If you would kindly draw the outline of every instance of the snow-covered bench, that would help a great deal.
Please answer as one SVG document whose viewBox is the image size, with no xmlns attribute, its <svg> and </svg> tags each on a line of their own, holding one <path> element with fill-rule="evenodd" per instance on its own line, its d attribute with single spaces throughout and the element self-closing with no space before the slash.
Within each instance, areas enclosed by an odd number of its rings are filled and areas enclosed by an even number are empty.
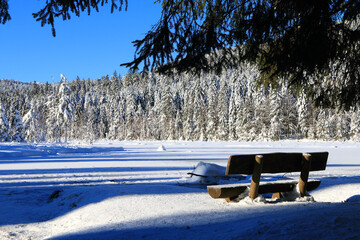
<svg viewBox="0 0 360 240">
<path fill-rule="evenodd" d="M 207 187 L 209 195 L 214 198 L 225 198 L 228 202 L 240 195 L 250 186 L 250 196 L 253 200 L 260 194 L 269 193 L 273 193 L 273 198 L 281 198 L 281 193 L 292 191 L 298 183 L 301 196 L 308 196 L 307 191 L 311 191 L 315 189 L 320 185 L 321 181 L 317 180 L 308 181 L 309 171 L 316 171 L 325 170 L 328 157 L 328 152 L 315 152 L 313 153 L 272 153 L 257 155 L 234 155 L 229 157 L 228 163 L 226 171 L 226 175 L 239 174 L 252 175 L 251 183 L 245 184 L 235 184 L 211 185 Z M 290 172 L 300 172 L 300 177 L 299 181 L 284 181 L 262 182 L 260 185 L 260 178 L 262 173 L 288 173 Z"/>
</svg>

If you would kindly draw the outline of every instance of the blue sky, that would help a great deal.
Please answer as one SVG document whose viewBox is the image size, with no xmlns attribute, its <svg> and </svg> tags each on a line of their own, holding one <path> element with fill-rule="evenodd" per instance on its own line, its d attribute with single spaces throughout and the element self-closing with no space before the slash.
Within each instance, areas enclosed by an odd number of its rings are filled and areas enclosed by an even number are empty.
<svg viewBox="0 0 360 240">
<path fill-rule="evenodd" d="M 74 14 L 70 20 L 64 21 L 57 19 L 55 25 L 57 35 L 54 39 L 51 33 L 51 26 L 42 26 L 32 17 L 32 13 L 41 9 L 45 1 L 33 0 L 9 0 L 9 9 L 12 19 L 4 25 L 0 24 L 0 36 L 1 40 L 0 49 L 0 79 L 12 79 L 24 82 L 52 82 L 52 76 L 56 82 L 60 81 L 60 73 L 64 74 L 68 80 L 73 80 L 78 76 L 84 78 L 96 79 L 107 74 L 112 75 L 115 70 L 123 76 L 129 69 L 118 66 L 122 63 L 132 61 L 134 54 L 134 49 L 132 41 L 143 38 L 144 34 L 159 20 L 161 13 L 161 7 L 159 3 L 153 4 L 154 0 L 129 0 L 128 11 L 116 11 L 111 15 L 110 10 L 110 4 L 100 8 L 100 12 L 93 11 L 89 17 L 84 11 L 78 19 Z"/>
</svg>

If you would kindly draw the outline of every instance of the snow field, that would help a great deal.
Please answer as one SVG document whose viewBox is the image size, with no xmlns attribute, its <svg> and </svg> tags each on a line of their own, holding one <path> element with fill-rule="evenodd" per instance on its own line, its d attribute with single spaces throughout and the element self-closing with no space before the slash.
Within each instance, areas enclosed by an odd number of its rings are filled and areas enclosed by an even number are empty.
<svg viewBox="0 0 360 240">
<path fill-rule="evenodd" d="M 360 163 L 357 159 L 360 152 L 360 143 L 280 142 L 275 143 L 197 142 L 98 142 L 91 146 L 78 144 L 54 145 L 0 144 L 0 239 L 189 239 L 271 239 L 275 237 L 281 239 L 355 239 L 359 237 L 360 217 L 357 213 L 360 209 Z M 227 203 L 223 200 L 211 199 L 200 179 L 187 175 L 200 162 L 216 164 L 218 171 L 225 169 L 228 156 L 234 154 L 277 152 L 297 152 L 330 151 L 327 171 L 311 172 L 309 177 L 323 180 L 320 187 L 311 193 L 316 202 L 282 201 L 274 203 L 241 201 L 237 203 Z M 297 179 L 299 174 L 291 173 L 284 176 Z M 267 178 L 283 177 L 284 174 L 263 176 Z M 212 169 L 205 167 L 197 173 L 203 173 Z"/>
</svg>

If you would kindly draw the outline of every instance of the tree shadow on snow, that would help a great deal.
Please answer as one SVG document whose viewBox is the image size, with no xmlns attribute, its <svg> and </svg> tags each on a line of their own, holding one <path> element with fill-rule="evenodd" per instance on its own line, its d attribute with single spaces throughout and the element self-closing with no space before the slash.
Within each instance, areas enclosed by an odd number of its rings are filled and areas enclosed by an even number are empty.
<svg viewBox="0 0 360 240">
<path fill-rule="evenodd" d="M 28 163 L 26 164 L 33 163 L 66 163 L 89 162 L 125 162 L 132 161 L 137 162 L 135 161 L 147 162 L 152 161 L 150 162 L 169 161 L 180 161 L 178 160 L 185 161 L 212 161 L 227 160 L 226 158 L 220 157 L 206 157 L 205 158 L 203 154 L 198 157 L 191 156 L 193 157 L 189 157 L 177 155 L 176 158 L 167 155 L 163 156 L 144 155 L 142 156 L 137 155 L 135 156 L 124 155 L 102 156 L 88 156 L 84 157 L 83 155 L 78 157 L 74 156 L 63 156 L 37 157 L 24 157 L 18 158 L 16 157 L 4 159 L 0 159 L 0 164 L 13 164 Z"/>
<path fill-rule="evenodd" d="M 31 169 L 9 170 L 0 170 L 0 176 L 19 174 L 24 175 L 18 179 L 23 179 L 25 175 L 48 174 L 83 174 L 88 173 L 90 174 L 99 173 L 120 172 L 118 173 L 127 172 L 145 172 L 150 171 L 148 172 L 157 171 L 176 171 L 189 170 L 189 167 L 174 167 L 168 166 L 170 167 L 103 167 L 81 168 L 69 168 L 47 169 Z M 2 176 L 1 179 L 5 179 Z M 44 176 L 40 177 L 43 178 Z"/>
<path fill-rule="evenodd" d="M 317 190 L 324 189 L 330 187 L 343 185 L 350 184 L 359 184 L 360 182 L 360 176 L 334 176 L 330 177 L 326 177 L 320 178 L 321 182 L 320 186 L 315 190 Z"/>
<path fill-rule="evenodd" d="M 360 204 L 354 205 L 343 203 L 326 204 L 316 203 L 303 204 L 299 203 L 294 205 L 273 205 L 265 207 L 260 205 L 252 206 L 236 207 L 230 209 L 230 211 L 201 213 L 200 215 L 196 214 L 168 215 L 169 216 L 157 217 L 131 222 L 127 222 L 113 226 L 109 225 L 100 229 L 91 229 L 84 232 L 73 233 L 50 238 L 52 240 L 75 240 L 80 239 L 84 240 L 119 239 L 290 239 L 328 239 L 329 237 L 333 239 L 355 239 L 359 236 L 360 230 L 360 215 L 351 213 L 360 210 Z"/>
<path fill-rule="evenodd" d="M 182 176 L 179 171 L 189 170 L 189 168 L 181 167 L 130 167 L 118 168 L 113 168 L 50 169 L 42 170 L 8 170 L 0 171 L 1 179 L 7 182 L 0 182 L 0 221 L 0 225 L 17 224 L 22 224 L 46 221 L 58 217 L 81 207 L 115 197 L 124 197 L 132 195 L 179 194 L 202 192 L 207 190 L 196 188 L 192 188 L 181 186 L 178 183 Z M 170 173 L 169 177 L 166 173 L 170 171 L 179 172 L 178 176 Z M 159 175 L 156 171 L 161 171 L 165 173 Z M 41 174 L 51 174 L 49 175 L 41 176 Z"/>
</svg>

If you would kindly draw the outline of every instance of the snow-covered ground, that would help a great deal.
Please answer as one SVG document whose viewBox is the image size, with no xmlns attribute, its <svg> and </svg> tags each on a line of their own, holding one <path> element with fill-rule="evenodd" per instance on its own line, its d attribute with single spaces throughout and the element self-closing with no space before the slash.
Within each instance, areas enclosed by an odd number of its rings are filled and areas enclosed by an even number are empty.
<svg viewBox="0 0 360 240">
<path fill-rule="evenodd" d="M 0 239 L 275 239 L 360 239 L 360 143 L 325 142 L 293 142 L 262 142 L 250 143 L 228 142 L 98 142 L 93 145 L 74 143 L 66 145 L 37 145 L 0 143 Z M 212 199 L 208 194 L 202 179 L 195 176 L 191 178 L 187 173 L 192 172 L 199 162 L 221 165 L 215 171 L 224 171 L 229 154 L 280 152 L 313 152 L 327 150 L 330 154 L 326 171 L 310 172 L 310 177 L 323 180 L 321 186 L 311 193 L 316 202 L 302 201 L 257 202 L 241 201 L 237 203 L 228 203 L 221 199 Z M 299 174 L 289 173 L 284 176 L 297 178 Z M 211 168 L 202 169 L 200 174 Z"/>
</svg>

